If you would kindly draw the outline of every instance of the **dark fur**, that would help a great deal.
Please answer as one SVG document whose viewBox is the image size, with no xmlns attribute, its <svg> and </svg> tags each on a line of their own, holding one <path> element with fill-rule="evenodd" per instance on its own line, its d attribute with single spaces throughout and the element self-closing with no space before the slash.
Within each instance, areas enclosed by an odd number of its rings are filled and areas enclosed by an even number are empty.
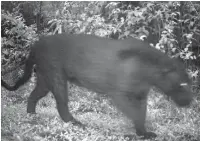
<svg viewBox="0 0 200 141">
<path fill-rule="evenodd" d="M 33 64 L 35 64 L 37 68 L 37 84 L 30 96 L 28 100 L 27 113 L 35 113 L 36 103 L 50 91 L 54 94 L 57 104 L 58 111 L 62 119 L 66 122 L 73 120 L 73 117 L 70 113 L 68 107 L 67 81 L 86 88 L 98 93 L 105 93 L 109 95 L 117 106 L 125 115 L 131 119 L 135 125 L 136 133 L 147 138 L 156 136 L 156 134 L 152 132 L 147 132 L 144 125 L 146 116 L 146 105 L 148 92 L 151 86 L 155 86 L 161 90 L 167 95 L 171 97 L 179 106 L 185 106 L 190 104 L 192 97 L 189 87 L 179 85 L 182 83 L 191 83 L 186 73 L 183 65 L 175 59 L 171 59 L 159 51 L 151 47 L 147 44 L 137 39 L 117 40 L 113 40 L 87 35 L 72 35 L 62 34 L 60 35 L 55 35 L 42 38 L 37 42 L 31 50 L 30 56 L 27 61 L 24 76 L 17 82 L 15 86 L 11 87 L 4 83 L 5 87 L 10 90 L 15 90 L 27 81 L 31 76 Z"/>
</svg>

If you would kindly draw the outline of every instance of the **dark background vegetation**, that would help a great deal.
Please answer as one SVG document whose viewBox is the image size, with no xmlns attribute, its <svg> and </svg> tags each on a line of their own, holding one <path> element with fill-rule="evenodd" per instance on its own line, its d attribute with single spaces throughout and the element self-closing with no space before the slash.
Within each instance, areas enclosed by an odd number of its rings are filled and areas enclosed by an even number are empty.
<svg viewBox="0 0 200 141">
<path fill-rule="evenodd" d="M 148 106 L 150 114 L 149 121 L 153 120 L 152 130 L 156 131 L 160 135 L 157 140 L 187 140 L 196 141 L 200 140 L 200 103 L 200 93 L 199 95 L 200 84 L 200 1 L 192 2 L 188 1 L 180 2 L 173 1 L 167 2 L 139 2 L 135 1 L 123 2 L 57 2 L 43 2 L 31 2 L 3 1 L 1 4 L 1 72 L 2 76 L 1 78 L 12 84 L 23 74 L 23 65 L 29 53 L 32 44 L 41 36 L 51 35 L 66 32 L 70 34 L 91 34 L 114 39 L 141 38 L 145 35 L 147 41 L 154 47 L 171 57 L 179 58 L 185 65 L 189 75 L 194 82 L 192 88 L 195 94 L 195 99 L 190 109 L 184 110 L 172 106 L 163 98 L 158 95 L 156 90 L 153 90 Z M 2 94 L 2 136 L 4 140 L 18 140 L 22 141 L 27 140 L 104 140 L 129 140 L 120 135 L 127 132 L 120 128 L 126 127 L 131 124 L 125 124 L 123 118 L 110 103 L 109 99 L 104 97 L 99 97 L 95 94 L 81 88 L 71 85 L 70 89 L 71 95 L 71 105 L 72 113 L 84 122 L 93 126 L 88 128 L 87 131 L 68 125 L 64 128 L 63 122 L 59 119 L 55 109 L 55 104 L 51 95 L 39 103 L 39 115 L 30 116 L 25 113 L 25 109 L 26 99 L 32 89 L 33 89 L 35 80 L 33 75 L 33 79 L 24 87 L 15 92 L 9 92 L 4 89 L 1 90 Z"/>
</svg>

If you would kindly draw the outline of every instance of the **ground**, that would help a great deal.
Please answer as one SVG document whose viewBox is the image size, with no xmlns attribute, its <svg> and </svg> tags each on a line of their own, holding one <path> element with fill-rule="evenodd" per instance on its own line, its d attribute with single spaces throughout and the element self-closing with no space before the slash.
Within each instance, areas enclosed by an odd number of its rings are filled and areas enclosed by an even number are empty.
<svg viewBox="0 0 200 141">
<path fill-rule="evenodd" d="M 75 87 L 77 86 L 70 87 L 70 110 L 75 118 L 80 121 L 85 125 L 85 129 L 80 127 L 72 125 L 72 123 L 64 123 L 60 118 L 57 112 L 55 102 L 52 94 L 50 94 L 39 102 L 36 110 L 37 114 L 33 115 L 27 114 L 26 111 L 27 98 L 34 87 L 34 82 L 29 82 L 18 90 L 13 92 L 9 92 L 3 88 L 1 90 L 1 133 L 2 141 L 116 141 L 141 140 L 135 134 L 134 125 L 120 112 L 112 105 L 112 101 L 105 95 L 100 96 L 83 88 Z M 151 90 L 148 102 L 147 127 L 148 130 L 153 131 L 158 134 L 157 138 L 151 140 L 162 141 L 200 141 L 200 98 L 195 97 L 195 100 L 189 108 L 177 108 L 173 102 L 166 100 L 157 90 Z"/>
</svg>

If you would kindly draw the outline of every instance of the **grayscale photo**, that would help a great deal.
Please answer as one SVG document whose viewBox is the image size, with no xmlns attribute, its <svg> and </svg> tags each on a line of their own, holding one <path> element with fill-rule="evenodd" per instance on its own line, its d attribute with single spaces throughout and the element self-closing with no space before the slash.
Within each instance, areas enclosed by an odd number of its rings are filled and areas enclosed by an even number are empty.
<svg viewBox="0 0 200 141">
<path fill-rule="evenodd" d="M 1 1 L 1 141 L 8 141 L 200 141 L 200 2 L 196 1 Z"/>
</svg>

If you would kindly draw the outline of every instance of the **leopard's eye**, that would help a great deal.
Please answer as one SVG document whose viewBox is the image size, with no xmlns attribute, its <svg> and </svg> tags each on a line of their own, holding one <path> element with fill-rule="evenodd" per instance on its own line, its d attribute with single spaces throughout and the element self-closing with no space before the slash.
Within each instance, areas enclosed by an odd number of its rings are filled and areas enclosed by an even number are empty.
<svg viewBox="0 0 200 141">
<path fill-rule="evenodd" d="M 187 86 L 189 84 L 185 83 L 181 83 L 180 86 Z"/>
</svg>

